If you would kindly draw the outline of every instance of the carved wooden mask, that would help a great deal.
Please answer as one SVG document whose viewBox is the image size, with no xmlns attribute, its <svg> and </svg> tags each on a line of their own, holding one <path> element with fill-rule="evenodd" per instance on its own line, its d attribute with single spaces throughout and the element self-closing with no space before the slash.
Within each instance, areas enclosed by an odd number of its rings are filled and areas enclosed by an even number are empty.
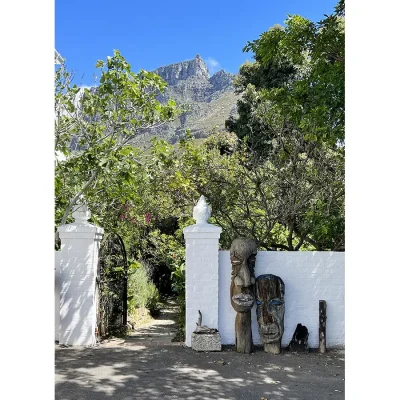
<svg viewBox="0 0 400 400">
<path fill-rule="evenodd" d="M 230 290 L 231 304 L 235 311 L 240 312 L 249 312 L 253 306 L 255 298 L 254 289 L 255 278 L 254 274 L 254 270 L 257 251 L 257 245 L 255 240 L 244 238 L 238 238 L 233 241 L 230 250 L 230 256 L 232 268 L 232 277 Z"/>
<path fill-rule="evenodd" d="M 259 332 L 264 344 L 280 342 L 284 331 L 284 320 L 285 304 L 284 299 L 285 287 L 284 283 L 280 277 L 270 274 L 258 276 L 256 280 L 257 319 L 259 326 Z"/>
</svg>

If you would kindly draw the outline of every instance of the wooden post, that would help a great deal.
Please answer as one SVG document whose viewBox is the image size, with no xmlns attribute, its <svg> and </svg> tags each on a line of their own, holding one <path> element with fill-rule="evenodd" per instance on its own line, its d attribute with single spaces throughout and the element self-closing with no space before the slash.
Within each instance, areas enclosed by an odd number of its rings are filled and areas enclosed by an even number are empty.
<svg viewBox="0 0 400 400">
<path fill-rule="evenodd" d="M 235 321 L 235 343 L 237 352 L 249 354 L 253 351 L 253 347 L 251 321 L 251 310 L 254 304 L 255 299 L 254 286 L 255 281 L 254 270 L 257 251 L 257 244 L 255 240 L 247 238 L 237 238 L 232 242 L 230 250 L 230 257 L 232 269 L 230 292 L 231 304 L 233 308 L 237 313 Z"/>
<path fill-rule="evenodd" d="M 319 303 L 319 352 L 321 353 L 325 353 L 326 351 L 326 320 L 327 318 L 326 313 L 326 309 L 327 305 L 325 300 L 320 300 Z"/>
<path fill-rule="evenodd" d="M 250 354 L 253 350 L 252 332 L 251 325 L 251 312 L 247 312 L 243 313 L 239 312 L 236 314 L 235 325 L 235 336 L 236 352 Z"/>
</svg>

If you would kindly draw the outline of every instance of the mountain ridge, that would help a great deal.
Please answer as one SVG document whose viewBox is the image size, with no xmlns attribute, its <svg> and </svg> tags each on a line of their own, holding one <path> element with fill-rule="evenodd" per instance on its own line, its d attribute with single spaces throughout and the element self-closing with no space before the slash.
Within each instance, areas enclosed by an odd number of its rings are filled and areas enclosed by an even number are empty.
<svg viewBox="0 0 400 400">
<path fill-rule="evenodd" d="M 235 75 L 222 69 L 211 76 L 206 64 L 199 54 L 193 59 L 162 66 L 152 71 L 165 80 L 169 84 L 164 94 L 158 96 L 158 100 L 163 103 L 171 99 L 175 100 L 178 105 L 185 105 L 190 107 L 190 111 L 186 112 L 174 121 L 165 124 L 159 127 L 147 129 L 144 133 L 148 140 L 155 136 L 174 143 L 185 135 L 187 129 L 191 130 L 195 138 L 203 138 L 208 136 L 216 126 L 218 130 L 225 130 L 225 121 L 231 115 L 235 113 L 237 97 L 234 93 L 233 80 Z"/>
</svg>

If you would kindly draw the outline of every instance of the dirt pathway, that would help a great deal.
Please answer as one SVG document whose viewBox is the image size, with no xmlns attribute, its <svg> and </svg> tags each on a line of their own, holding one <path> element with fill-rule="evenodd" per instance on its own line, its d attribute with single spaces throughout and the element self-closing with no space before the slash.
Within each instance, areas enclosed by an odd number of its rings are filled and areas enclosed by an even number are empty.
<svg viewBox="0 0 400 400">
<path fill-rule="evenodd" d="M 165 345 L 173 345 L 172 340 L 175 336 L 178 330 L 175 318 L 178 311 L 178 307 L 175 300 L 170 298 L 163 305 L 160 315 L 152 321 L 139 327 L 130 333 L 126 340 L 127 343 L 135 342 L 136 343 L 140 342 L 146 345 L 154 345 L 158 346 Z"/>
<path fill-rule="evenodd" d="M 169 298 L 163 303 L 160 315 L 148 323 L 141 325 L 130 332 L 126 338 L 115 338 L 103 340 L 100 344 L 101 347 L 110 347 L 123 345 L 126 346 L 138 345 L 149 346 L 155 346 L 178 345 L 183 343 L 172 342 L 178 331 L 178 327 L 175 321 L 179 309 L 175 299 Z"/>
</svg>

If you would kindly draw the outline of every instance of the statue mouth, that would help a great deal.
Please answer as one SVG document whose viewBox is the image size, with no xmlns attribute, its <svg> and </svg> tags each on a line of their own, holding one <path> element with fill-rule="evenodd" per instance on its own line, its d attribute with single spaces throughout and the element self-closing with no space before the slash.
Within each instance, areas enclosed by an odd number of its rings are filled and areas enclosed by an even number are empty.
<svg viewBox="0 0 400 400">
<path fill-rule="evenodd" d="M 274 323 L 270 324 L 259 324 L 259 331 L 262 336 L 265 343 L 271 343 L 276 341 L 279 340 L 281 336 L 280 333 L 279 327 Z"/>
<path fill-rule="evenodd" d="M 240 306 L 247 307 L 251 307 L 254 303 L 254 298 L 251 294 L 241 293 L 239 294 L 237 294 L 232 297 L 233 302 Z"/>
</svg>

